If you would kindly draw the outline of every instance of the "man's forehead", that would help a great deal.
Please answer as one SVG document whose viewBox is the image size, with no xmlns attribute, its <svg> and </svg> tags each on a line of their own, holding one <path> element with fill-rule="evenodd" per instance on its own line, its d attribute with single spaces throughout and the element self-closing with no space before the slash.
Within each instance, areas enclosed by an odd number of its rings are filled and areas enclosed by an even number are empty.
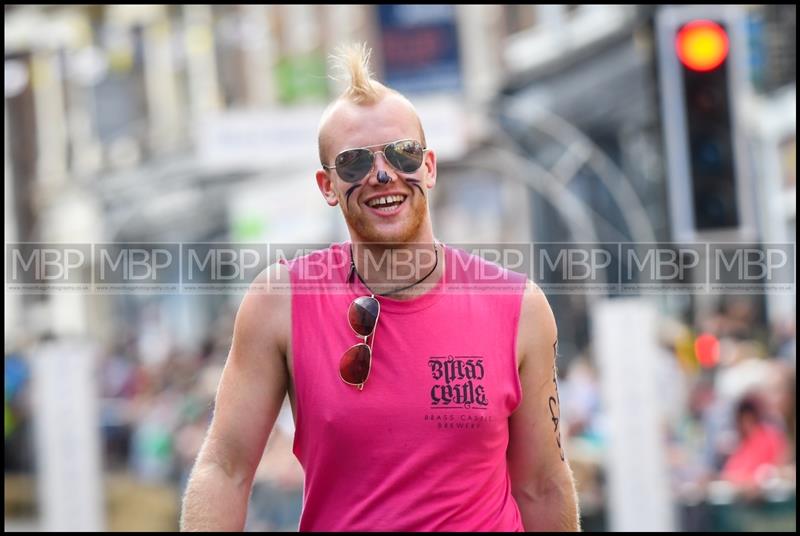
<svg viewBox="0 0 800 536">
<path fill-rule="evenodd" d="M 408 102 L 393 95 L 390 95 L 373 105 L 360 105 L 347 101 L 338 101 L 331 110 L 323 127 L 333 144 L 338 148 L 358 147 L 391 142 L 400 139 L 418 139 L 420 133 L 416 112 Z"/>
</svg>

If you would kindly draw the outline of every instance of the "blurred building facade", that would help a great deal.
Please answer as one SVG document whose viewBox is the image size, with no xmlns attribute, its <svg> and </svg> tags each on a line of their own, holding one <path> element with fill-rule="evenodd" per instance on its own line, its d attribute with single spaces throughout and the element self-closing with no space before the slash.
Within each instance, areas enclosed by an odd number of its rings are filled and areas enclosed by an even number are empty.
<svg viewBox="0 0 800 536">
<path fill-rule="evenodd" d="M 438 237 L 445 242 L 670 242 L 671 234 L 654 23 L 659 6 L 531 5 L 261 5 L 5 6 L 5 243 L 322 242 L 344 240 L 347 232 L 339 215 L 320 201 L 312 176 L 317 166 L 316 127 L 323 107 L 343 89 L 326 61 L 339 44 L 364 40 L 374 49 L 373 64 L 379 79 L 407 93 L 419 110 L 430 146 L 438 150 L 440 170 L 432 207 Z M 159 296 L 54 293 L 5 296 L 6 355 L 44 338 L 81 337 L 157 368 L 143 372 L 125 359 L 110 360 L 105 373 L 121 382 L 116 393 L 101 393 L 108 433 L 135 434 L 143 454 L 142 473 L 172 478 L 167 436 L 182 431 L 175 458 L 190 464 L 193 440 L 209 415 L 200 409 L 213 395 L 213 373 L 198 394 L 173 373 L 158 381 L 153 371 L 182 362 L 218 362 L 227 353 L 232 316 L 242 294 Z M 759 237 L 764 242 L 796 242 L 795 6 L 746 6 L 751 82 L 741 105 L 749 150 Z M 591 348 L 590 310 L 594 296 L 573 294 L 550 297 L 559 325 L 561 349 L 568 362 Z M 123 431 L 130 407 L 113 405 L 126 391 L 171 408 L 166 419 L 143 408 L 138 425 Z M 663 308 L 691 323 L 698 306 L 689 298 L 667 297 Z M 794 302 L 759 302 L 760 322 L 794 313 Z M 169 404 L 179 392 L 193 401 L 178 409 Z M 187 378 L 202 376 L 188 366 Z"/>
<path fill-rule="evenodd" d="M 266 239 L 324 241 L 342 238 L 345 230 L 332 212 L 307 207 L 316 194 L 310 176 L 316 159 L 312 136 L 320 108 L 342 88 L 331 78 L 327 58 L 341 42 L 365 41 L 375 48 L 373 64 L 380 77 L 411 93 L 431 131 L 432 146 L 442 146 L 442 171 L 462 176 L 467 154 L 486 164 L 470 182 L 485 182 L 494 204 L 459 199 L 457 181 L 444 181 L 433 202 L 444 240 L 670 241 L 657 85 L 653 31 L 655 7 L 617 6 L 284 6 L 105 6 L 6 7 L 6 238 L 8 242 L 193 241 Z M 758 198 L 763 239 L 784 242 L 793 238 L 793 123 L 781 118 L 794 97 L 793 13 L 788 7 L 748 7 L 753 88 L 746 103 L 756 171 L 767 178 Z M 111 328 L 103 321 L 108 304 L 53 297 L 37 301 L 52 303 L 52 330 L 101 336 Z M 528 178 L 530 161 L 557 178 L 585 214 L 583 231 L 576 230 L 574 213 L 560 214 L 551 194 Z M 284 205 L 279 184 L 304 186 L 295 208 L 306 207 L 301 232 L 286 232 L 278 210 L 262 210 L 259 205 Z M 28 308 L 15 307 L 12 299 L 5 332 L 24 333 Z M 66 324 L 58 311 L 83 310 Z M 512 173 L 502 173 L 510 159 L 523 165 Z"/>
</svg>

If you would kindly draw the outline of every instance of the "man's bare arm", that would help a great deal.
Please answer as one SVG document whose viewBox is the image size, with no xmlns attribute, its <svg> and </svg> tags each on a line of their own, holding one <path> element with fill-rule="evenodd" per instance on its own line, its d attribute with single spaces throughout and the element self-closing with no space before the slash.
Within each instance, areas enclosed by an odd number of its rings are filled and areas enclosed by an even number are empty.
<svg viewBox="0 0 800 536">
<path fill-rule="evenodd" d="M 282 265 L 273 265 L 258 277 L 243 300 L 236 317 L 232 344 L 217 392 L 213 419 L 191 474 L 182 506 L 181 531 L 243 531 L 254 474 L 287 391 L 288 377 L 284 356 L 289 335 L 291 302 L 288 293 L 257 290 L 257 286 L 266 287 L 266 280 L 288 282 L 288 273 Z"/>
<path fill-rule="evenodd" d="M 577 498 L 571 470 L 565 456 L 559 423 L 560 409 L 556 378 L 557 329 L 551 309 L 543 293 L 529 281 L 523 300 L 518 330 L 517 353 L 523 399 L 520 406 L 510 419 L 510 437 L 508 455 L 512 492 L 520 508 L 525 531 L 580 531 Z"/>
</svg>

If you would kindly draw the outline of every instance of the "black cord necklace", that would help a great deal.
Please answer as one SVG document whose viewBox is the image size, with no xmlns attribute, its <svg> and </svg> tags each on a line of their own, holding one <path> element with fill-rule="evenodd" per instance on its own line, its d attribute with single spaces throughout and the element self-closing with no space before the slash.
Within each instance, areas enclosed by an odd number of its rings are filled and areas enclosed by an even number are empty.
<svg viewBox="0 0 800 536">
<path fill-rule="evenodd" d="M 348 275 L 348 282 L 351 282 L 353 273 L 354 273 L 365 287 L 374 295 L 379 296 L 388 296 L 411 288 L 421 283 L 429 277 L 435 271 L 438 266 L 438 249 L 434 243 L 435 263 L 431 270 L 423 277 L 417 281 L 411 284 L 389 292 L 383 293 L 375 293 L 367 284 L 356 268 L 354 260 L 353 249 L 352 243 L 351 242 L 350 247 L 351 263 L 350 272 Z"/>
</svg>

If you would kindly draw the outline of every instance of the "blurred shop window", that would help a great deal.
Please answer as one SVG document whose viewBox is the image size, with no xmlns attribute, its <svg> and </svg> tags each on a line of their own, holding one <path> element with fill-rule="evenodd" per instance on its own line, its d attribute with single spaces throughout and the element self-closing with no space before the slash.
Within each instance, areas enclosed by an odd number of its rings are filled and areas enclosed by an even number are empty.
<svg viewBox="0 0 800 536">
<path fill-rule="evenodd" d="M 242 37 L 243 19 L 241 15 L 234 6 L 216 5 L 212 7 L 214 13 L 215 50 L 220 85 L 223 101 L 226 108 L 245 106 L 247 101 L 246 64 L 244 54 Z"/>
<path fill-rule="evenodd" d="M 142 159 L 143 142 L 146 138 L 148 113 L 147 108 L 144 67 L 144 55 L 143 30 L 141 26 L 135 26 L 130 29 L 125 29 L 114 26 L 104 26 L 101 31 L 103 46 L 108 55 L 108 75 L 94 87 L 92 115 L 97 133 L 102 143 L 106 148 L 108 157 L 112 166 L 128 166 L 136 163 Z"/>
<path fill-rule="evenodd" d="M 754 5 L 748 9 L 748 36 L 750 71 L 753 86 L 756 91 L 768 94 L 782 87 L 796 83 L 796 5 Z"/>
<path fill-rule="evenodd" d="M 171 5 L 166 7 L 171 32 L 169 38 L 170 44 L 171 58 L 175 80 L 176 90 L 179 96 L 179 109 L 177 114 L 181 119 L 182 134 L 189 138 L 189 122 L 191 114 L 190 83 L 188 64 L 188 41 L 183 21 L 183 6 Z"/>
<path fill-rule="evenodd" d="M 324 102 L 328 97 L 329 92 L 326 59 L 322 38 L 324 27 L 320 6 L 295 4 L 297 5 L 282 5 L 273 10 L 273 22 L 275 32 L 278 37 L 278 56 L 273 67 L 273 75 L 279 102 L 286 105 Z"/>
<path fill-rule="evenodd" d="M 530 5 L 524 5 L 512 4 L 503 6 L 505 25 L 505 33 L 508 35 L 533 27 L 536 22 L 535 7 Z"/>
<path fill-rule="evenodd" d="M 36 110 L 32 79 L 33 54 L 28 50 L 9 53 L 5 55 L 5 76 L 4 80 L 5 92 L 6 130 L 9 135 L 7 143 L 6 163 L 6 180 L 9 180 L 8 171 L 13 179 L 14 207 L 13 213 L 16 215 L 17 239 L 21 241 L 35 240 L 35 227 L 36 211 L 34 207 L 34 190 L 37 167 L 38 148 L 37 141 L 39 135 L 36 120 Z"/>
<path fill-rule="evenodd" d="M 383 77 L 387 85 L 404 94 L 416 94 L 440 92 L 459 93 L 463 90 L 464 83 L 461 68 L 462 60 L 459 45 L 459 28 L 454 5 L 396 5 L 384 4 L 377 7 L 377 18 L 381 37 L 380 44 Z"/>
<path fill-rule="evenodd" d="M 603 6 L 581 5 L 555 5 L 551 4 L 537 5 L 514 5 L 503 5 L 506 35 L 511 35 L 523 31 L 536 28 L 545 31 L 563 31 L 563 25 L 568 21 L 576 16 L 585 8 L 603 8 Z"/>
</svg>

